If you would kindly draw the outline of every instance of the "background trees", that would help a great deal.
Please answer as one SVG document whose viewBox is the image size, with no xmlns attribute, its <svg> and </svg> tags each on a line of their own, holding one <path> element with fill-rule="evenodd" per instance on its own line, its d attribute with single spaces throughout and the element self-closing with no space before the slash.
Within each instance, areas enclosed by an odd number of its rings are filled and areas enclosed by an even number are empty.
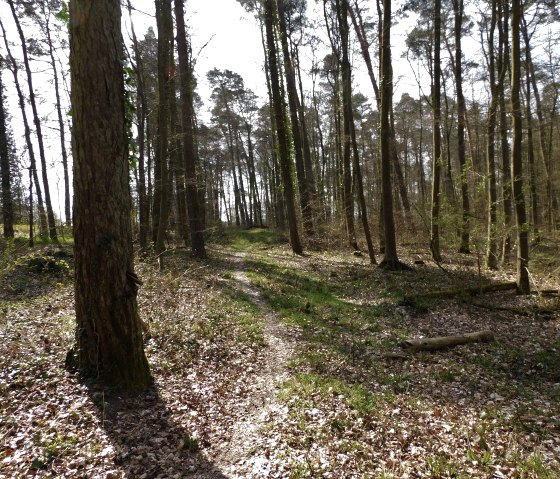
<svg viewBox="0 0 560 479">
<path fill-rule="evenodd" d="M 392 2 L 392 22 L 403 32 L 406 46 L 396 36 L 391 45 L 395 98 L 387 104 L 388 130 L 381 129 L 381 62 L 383 16 L 390 5 L 360 1 L 333 0 L 317 3 L 300 0 L 240 1 L 261 33 L 264 70 L 257 84 L 238 71 L 217 67 L 204 71 L 197 67 L 199 52 L 184 23 L 183 1 L 158 0 L 151 5 L 159 20 L 147 28 L 132 2 L 128 57 L 124 62 L 127 79 L 127 114 L 131 176 L 133 191 L 132 224 L 142 252 L 164 258 L 164 252 L 175 240 L 189 245 L 195 256 L 204 256 L 204 237 L 223 225 L 288 227 L 295 252 L 325 240 L 367 250 L 374 263 L 374 238 L 379 237 L 379 249 L 387 248 L 383 203 L 392 200 L 396 243 L 412 238 L 431 248 L 437 261 L 445 259 L 444 250 L 484 251 L 488 267 L 499 267 L 507 258 L 519 228 L 528 229 L 529 240 L 557 233 L 559 174 L 553 160 L 559 149 L 558 105 L 557 6 L 527 1 L 520 10 L 520 90 L 522 133 L 517 177 L 526 184 L 528 221 L 513 225 L 514 199 L 511 150 L 514 145 L 512 89 L 513 4 L 493 1 Z M 66 181 L 72 174 L 64 163 L 67 93 L 63 66 L 66 57 L 64 4 L 55 1 L 31 3 L 13 0 L 5 11 L 19 22 L 24 39 L 15 27 L 4 34 L 3 55 L 12 74 L 3 76 L 9 98 L 18 98 L 16 141 L 24 165 L 29 165 L 34 190 L 33 203 L 41 234 L 47 234 L 58 211 L 58 222 L 70 222 Z M 29 85 L 40 73 L 35 66 L 39 59 L 45 60 L 53 91 L 52 118 L 27 105 L 40 89 Z M 59 171 L 64 199 L 58 208 L 47 204 L 51 171 Z M 384 158 L 380 147 L 389 135 L 389 164 Z M 41 148 L 39 138 L 43 131 L 49 146 Z M 383 172 L 391 177 L 383 195 Z"/>
</svg>

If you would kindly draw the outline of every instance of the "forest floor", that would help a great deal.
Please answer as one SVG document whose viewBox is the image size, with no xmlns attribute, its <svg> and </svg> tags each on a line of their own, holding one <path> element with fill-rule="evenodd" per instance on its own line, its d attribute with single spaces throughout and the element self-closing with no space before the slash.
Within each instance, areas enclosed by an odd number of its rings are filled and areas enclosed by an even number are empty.
<svg viewBox="0 0 560 479">
<path fill-rule="evenodd" d="M 65 357 L 73 342 L 74 326 L 71 248 L 50 245 L 31 250 L 19 245 L 4 245 L 0 260 L 0 478 L 44 477 L 125 478 L 423 478 L 560 478 L 560 301 L 558 296 L 518 296 L 511 290 L 469 297 L 465 289 L 515 279 L 507 267 L 491 273 L 479 267 L 479 256 L 445 253 L 445 262 L 436 266 L 425 247 L 410 244 L 398 251 L 402 260 L 413 267 L 411 271 L 388 272 L 368 264 L 367 257 L 344 251 L 311 251 L 303 256 L 293 256 L 284 238 L 265 229 L 215 235 L 209 245 L 209 260 L 194 262 L 183 248 L 166 252 L 166 270 L 160 273 L 153 262 L 137 262 L 136 270 L 144 283 L 139 294 L 140 314 L 147 327 L 145 346 L 155 385 L 146 393 L 134 398 L 84 382 L 64 368 Z M 532 249 L 531 273 L 534 291 L 560 288 L 560 244 L 544 243 Z M 430 352 L 413 352 L 401 349 L 405 339 L 459 334 L 491 329 L 497 340 Z M 464 293 L 450 298 L 422 297 L 423 292 L 462 288 Z"/>
</svg>

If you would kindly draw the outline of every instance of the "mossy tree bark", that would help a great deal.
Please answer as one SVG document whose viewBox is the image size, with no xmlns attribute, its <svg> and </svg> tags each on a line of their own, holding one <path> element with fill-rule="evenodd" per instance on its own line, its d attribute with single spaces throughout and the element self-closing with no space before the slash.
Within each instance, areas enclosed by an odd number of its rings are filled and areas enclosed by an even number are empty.
<svg viewBox="0 0 560 479">
<path fill-rule="evenodd" d="M 314 236 L 313 218 L 313 214 L 304 161 L 303 136 L 298 114 L 298 108 L 299 100 L 297 90 L 294 62 L 292 56 L 289 46 L 289 36 L 286 18 L 287 14 L 285 6 L 286 0 L 277 0 L 278 12 L 277 11 L 281 46 L 283 55 L 286 84 L 292 136 L 293 140 L 297 182 L 299 192 L 303 229 L 308 236 Z"/>
<path fill-rule="evenodd" d="M 123 69 L 124 55 L 121 28 L 121 9 L 119 0 L 96 2 L 92 0 L 73 0 L 70 5 L 70 58 L 72 89 L 71 98 L 73 113 L 72 144 L 74 169 L 75 308 L 77 325 L 76 332 L 78 366 L 85 376 L 99 380 L 104 384 L 132 391 L 144 391 L 151 383 L 149 367 L 143 348 L 141 324 L 137 309 L 136 296 L 140 282 L 134 273 L 132 247 L 131 218 L 131 197 L 129 183 L 128 146 L 125 119 Z"/>
<path fill-rule="evenodd" d="M 264 19 L 266 34 L 267 57 L 269 70 L 273 112 L 278 144 L 278 155 L 283 191 L 287 214 L 291 246 L 294 253 L 303 254 L 303 248 L 301 243 L 298 229 L 293 180 L 292 166 L 290 156 L 287 130 L 283 104 L 283 97 L 280 83 L 277 52 L 274 31 L 274 12 L 278 10 L 275 4 L 276 0 L 264 0 Z"/>
</svg>

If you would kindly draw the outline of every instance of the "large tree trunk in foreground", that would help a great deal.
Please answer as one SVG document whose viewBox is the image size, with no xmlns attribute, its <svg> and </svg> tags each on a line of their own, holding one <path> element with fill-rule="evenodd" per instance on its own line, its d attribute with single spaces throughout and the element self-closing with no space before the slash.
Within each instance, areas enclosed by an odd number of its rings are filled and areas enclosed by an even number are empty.
<svg viewBox="0 0 560 479">
<path fill-rule="evenodd" d="M 136 294 L 140 283 L 133 268 L 128 152 L 125 122 L 123 67 L 124 52 L 121 31 L 121 13 L 119 0 L 96 2 L 92 0 L 73 0 L 70 5 L 70 53 L 73 119 L 72 138 L 74 177 L 75 303 L 77 325 L 76 332 L 78 366 L 84 375 L 101 381 L 105 384 L 133 391 L 144 391 L 151 382 L 149 368 L 143 348 L 140 318 L 137 311 Z"/>
</svg>

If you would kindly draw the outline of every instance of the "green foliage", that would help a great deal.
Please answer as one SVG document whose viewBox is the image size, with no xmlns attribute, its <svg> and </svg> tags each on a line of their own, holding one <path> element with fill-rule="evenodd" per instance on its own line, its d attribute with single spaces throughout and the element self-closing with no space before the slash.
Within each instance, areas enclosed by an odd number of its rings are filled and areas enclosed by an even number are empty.
<svg viewBox="0 0 560 479">
<path fill-rule="evenodd" d="M 433 457 L 427 458 L 427 465 L 428 469 L 431 474 L 431 477 L 440 478 L 449 477 L 459 479 L 466 479 L 471 477 L 465 473 L 462 473 L 459 466 L 447 458 L 445 454 L 440 453 Z"/>
<path fill-rule="evenodd" d="M 515 465 L 516 470 L 519 471 L 521 478 L 548 479 L 557 479 L 560 475 L 560 468 L 554 467 L 547 467 L 544 462 L 542 456 L 537 453 L 534 453 L 525 458 L 518 455 L 512 455 L 511 458 Z"/>
<path fill-rule="evenodd" d="M 224 231 L 224 236 L 220 238 L 220 242 L 237 251 L 253 251 L 257 249 L 266 249 L 276 245 L 287 243 L 287 238 L 283 235 L 275 230 L 262 228 L 243 229 L 235 228 L 229 228 Z"/>
<path fill-rule="evenodd" d="M 60 7 L 60 9 L 55 15 L 56 18 L 66 24 L 70 21 L 70 16 L 68 7 L 68 3 L 64 1 L 62 1 Z"/>
</svg>

